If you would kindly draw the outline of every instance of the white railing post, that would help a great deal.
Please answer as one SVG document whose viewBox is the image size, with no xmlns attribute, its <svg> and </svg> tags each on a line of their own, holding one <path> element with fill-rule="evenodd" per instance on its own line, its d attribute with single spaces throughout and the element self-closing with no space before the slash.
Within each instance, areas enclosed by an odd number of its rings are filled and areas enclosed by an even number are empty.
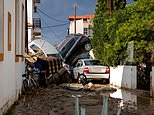
<svg viewBox="0 0 154 115">
<path fill-rule="evenodd" d="M 82 107 L 81 108 L 81 115 L 86 115 L 86 109 Z"/>
<path fill-rule="evenodd" d="M 75 115 L 79 115 L 79 97 L 81 97 L 81 95 L 73 95 L 71 96 L 75 98 Z"/>
<path fill-rule="evenodd" d="M 101 115 L 108 115 L 108 99 L 109 97 L 105 95 L 103 97 L 103 102 L 102 111 Z"/>
</svg>

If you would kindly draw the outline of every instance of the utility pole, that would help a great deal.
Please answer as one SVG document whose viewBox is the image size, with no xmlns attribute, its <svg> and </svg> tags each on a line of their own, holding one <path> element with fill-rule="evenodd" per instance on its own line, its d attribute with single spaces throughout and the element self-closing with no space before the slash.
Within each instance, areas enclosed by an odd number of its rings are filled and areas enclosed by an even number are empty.
<svg viewBox="0 0 154 115">
<path fill-rule="evenodd" d="M 74 32 L 76 35 L 76 10 L 77 4 L 77 0 L 75 0 L 74 9 Z"/>
</svg>

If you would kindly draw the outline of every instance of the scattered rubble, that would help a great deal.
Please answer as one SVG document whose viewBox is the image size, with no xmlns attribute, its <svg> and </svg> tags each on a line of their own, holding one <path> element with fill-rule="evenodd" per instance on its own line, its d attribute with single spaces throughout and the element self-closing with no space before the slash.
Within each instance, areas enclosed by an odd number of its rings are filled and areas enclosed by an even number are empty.
<svg viewBox="0 0 154 115">
<path fill-rule="evenodd" d="M 91 83 L 93 82 L 89 82 L 89 83 L 85 85 L 79 84 L 74 84 L 76 83 L 72 84 L 63 84 L 63 88 L 65 89 L 77 91 L 83 90 L 81 91 L 93 91 L 97 93 L 98 94 L 102 93 L 103 91 L 103 93 L 106 92 L 106 93 L 109 92 L 111 93 L 116 91 L 117 89 L 112 87 L 108 85 L 109 86 L 105 85 L 100 85 L 96 84 L 98 85 Z"/>
</svg>

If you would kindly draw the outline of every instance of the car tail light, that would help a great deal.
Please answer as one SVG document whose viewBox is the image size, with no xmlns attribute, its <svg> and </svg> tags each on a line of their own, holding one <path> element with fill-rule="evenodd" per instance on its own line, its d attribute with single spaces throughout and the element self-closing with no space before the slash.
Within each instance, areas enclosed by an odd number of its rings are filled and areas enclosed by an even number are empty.
<svg viewBox="0 0 154 115">
<path fill-rule="evenodd" d="M 110 72 L 110 68 L 106 68 L 106 73 L 109 73 Z"/>
<path fill-rule="evenodd" d="M 88 73 L 89 71 L 88 67 L 86 67 L 83 69 L 83 73 L 84 72 Z"/>
</svg>

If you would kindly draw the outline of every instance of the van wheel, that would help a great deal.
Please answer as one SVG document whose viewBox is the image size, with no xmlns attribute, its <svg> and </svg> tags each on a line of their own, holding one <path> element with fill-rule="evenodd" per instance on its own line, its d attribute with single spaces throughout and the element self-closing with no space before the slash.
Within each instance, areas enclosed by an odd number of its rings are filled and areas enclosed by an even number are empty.
<svg viewBox="0 0 154 115">
<path fill-rule="evenodd" d="M 82 74 L 81 73 L 78 77 L 78 83 L 85 85 L 87 82 L 86 76 Z"/>
</svg>

